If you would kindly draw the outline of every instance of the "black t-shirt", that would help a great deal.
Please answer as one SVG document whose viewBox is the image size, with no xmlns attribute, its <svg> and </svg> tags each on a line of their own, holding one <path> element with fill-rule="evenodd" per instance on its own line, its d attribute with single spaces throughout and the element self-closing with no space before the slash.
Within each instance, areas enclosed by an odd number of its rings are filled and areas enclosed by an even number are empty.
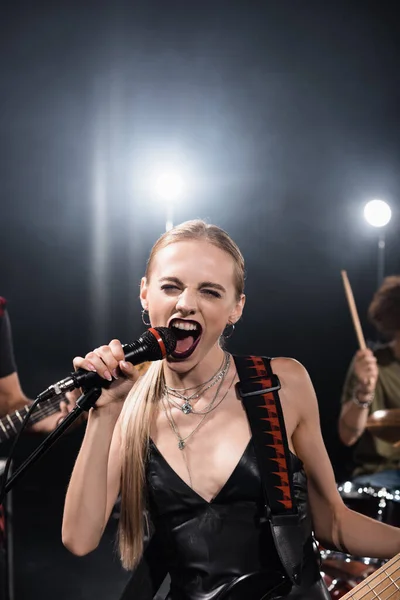
<svg viewBox="0 0 400 600">
<path fill-rule="evenodd" d="M 11 327 L 9 318 L 5 307 L 6 301 L 2 298 L 0 298 L 0 378 L 10 375 L 16 371 L 16 367 L 13 349 Z"/>
</svg>

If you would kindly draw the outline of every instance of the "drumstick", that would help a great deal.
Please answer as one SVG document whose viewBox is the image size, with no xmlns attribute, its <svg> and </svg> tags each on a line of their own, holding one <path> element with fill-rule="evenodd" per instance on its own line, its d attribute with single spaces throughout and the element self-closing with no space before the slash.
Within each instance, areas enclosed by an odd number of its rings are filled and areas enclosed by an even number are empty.
<svg viewBox="0 0 400 600">
<path fill-rule="evenodd" d="M 354 298 L 347 274 L 346 270 L 342 270 L 341 273 L 344 287 L 350 311 L 358 341 L 361 350 L 365 350 L 367 347 L 365 341 L 356 307 Z"/>
</svg>

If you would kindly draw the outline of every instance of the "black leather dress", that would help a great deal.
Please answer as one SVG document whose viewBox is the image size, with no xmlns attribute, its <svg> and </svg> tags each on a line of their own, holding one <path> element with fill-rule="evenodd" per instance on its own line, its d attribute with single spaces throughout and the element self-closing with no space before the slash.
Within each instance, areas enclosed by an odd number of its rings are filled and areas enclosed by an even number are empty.
<svg viewBox="0 0 400 600">
<path fill-rule="evenodd" d="M 211 502 L 206 501 L 187 485 L 169 465 L 152 441 L 150 441 L 146 475 L 149 510 L 163 557 L 171 577 L 169 600 L 216 600 L 227 585 L 238 576 L 256 571 L 264 571 L 267 590 L 269 574 L 282 570 L 269 528 L 260 523 L 263 503 L 261 481 L 252 441 L 247 447 L 227 482 Z M 301 527 L 304 534 L 304 555 L 302 585 L 294 587 L 286 598 L 308 600 L 328 600 L 330 596 L 320 577 L 317 561 L 312 545 L 311 522 L 307 501 L 307 489 L 306 478 L 301 461 L 291 453 L 295 495 L 301 517 Z"/>
</svg>

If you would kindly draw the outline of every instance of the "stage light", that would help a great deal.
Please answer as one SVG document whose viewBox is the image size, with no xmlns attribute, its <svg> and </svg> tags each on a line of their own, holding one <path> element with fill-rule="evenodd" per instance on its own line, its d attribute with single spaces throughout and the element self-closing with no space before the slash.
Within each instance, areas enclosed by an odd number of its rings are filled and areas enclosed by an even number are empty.
<svg viewBox="0 0 400 600">
<path fill-rule="evenodd" d="M 385 237 L 385 227 L 390 221 L 392 213 L 390 206 L 385 202 L 375 198 L 367 203 L 364 208 L 364 216 L 367 222 L 372 226 L 379 229 L 378 242 L 377 273 L 377 287 L 379 288 L 385 276 L 385 248 L 386 244 Z"/>
<path fill-rule="evenodd" d="M 364 208 L 364 216 L 368 223 L 374 227 L 380 228 L 386 226 L 390 221 L 392 212 L 390 207 L 387 203 L 383 201 L 378 199 L 374 199 L 366 204 Z"/>
<path fill-rule="evenodd" d="M 153 171 L 150 177 L 150 184 L 156 199 L 165 207 L 166 215 L 165 229 L 168 231 L 173 227 L 174 209 L 175 204 L 182 198 L 184 193 L 186 193 L 187 185 L 182 173 L 176 168 L 171 167 L 169 168 L 159 168 Z"/>
<path fill-rule="evenodd" d="M 174 202 L 179 200 L 182 196 L 185 188 L 185 184 L 183 176 L 178 171 L 170 170 L 166 170 L 155 173 L 153 183 L 154 190 L 159 199 L 166 200 Z"/>
</svg>

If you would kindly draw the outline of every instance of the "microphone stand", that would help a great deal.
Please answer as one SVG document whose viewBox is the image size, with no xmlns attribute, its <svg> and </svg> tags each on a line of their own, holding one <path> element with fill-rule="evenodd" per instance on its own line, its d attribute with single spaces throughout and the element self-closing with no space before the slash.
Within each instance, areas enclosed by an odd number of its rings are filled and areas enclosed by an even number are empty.
<svg viewBox="0 0 400 600">
<path fill-rule="evenodd" d="M 4 488 L 4 496 L 8 493 L 28 468 L 38 460 L 61 436 L 83 412 L 88 410 L 93 407 L 100 396 L 102 392 L 102 388 L 92 388 L 80 396 L 75 407 L 63 420 L 54 431 L 52 431 L 26 460 L 22 464 L 14 473 L 12 477 L 7 482 Z M 4 498 L 0 497 L 0 505 Z"/>
</svg>

